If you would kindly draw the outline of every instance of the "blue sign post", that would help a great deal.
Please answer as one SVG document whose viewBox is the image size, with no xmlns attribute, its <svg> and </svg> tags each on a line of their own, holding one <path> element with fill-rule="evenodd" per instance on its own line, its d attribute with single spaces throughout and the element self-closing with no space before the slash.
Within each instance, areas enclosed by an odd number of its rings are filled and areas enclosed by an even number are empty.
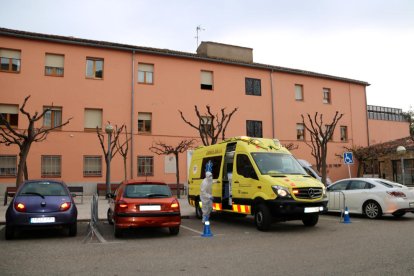
<svg viewBox="0 0 414 276">
<path fill-rule="evenodd" d="M 344 162 L 347 166 L 348 165 L 349 178 L 351 178 L 350 164 L 351 165 L 355 164 L 354 163 L 353 157 L 353 153 L 351 152 L 344 152 L 343 157 Z"/>
</svg>

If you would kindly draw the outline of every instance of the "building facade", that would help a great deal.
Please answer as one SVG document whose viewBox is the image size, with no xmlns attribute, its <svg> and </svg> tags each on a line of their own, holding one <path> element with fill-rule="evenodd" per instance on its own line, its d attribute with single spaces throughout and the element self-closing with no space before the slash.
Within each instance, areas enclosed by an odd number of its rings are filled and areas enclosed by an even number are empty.
<svg viewBox="0 0 414 276">
<path fill-rule="evenodd" d="M 72 185 L 82 184 L 89 191 L 94 191 L 97 182 L 105 182 L 105 162 L 101 146 L 97 137 L 96 126 L 103 132 L 108 121 L 115 126 L 125 125 L 131 137 L 127 162 L 127 177 L 160 180 L 169 183 L 175 183 L 174 162 L 172 156 L 157 156 L 148 149 L 155 143 L 160 142 L 174 146 L 184 139 L 196 139 L 199 146 L 198 133 L 182 121 L 179 109 L 187 119 L 196 123 L 194 105 L 203 111 L 208 104 L 217 114 L 222 107 L 229 111 L 238 107 L 226 131 L 226 137 L 247 135 L 252 136 L 277 138 L 284 144 L 292 143 L 298 148 L 291 152 L 297 157 L 315 163 L 305 142 L 311 140 L 303 128 L 301 114 L 322 113 L 328 124 L 337 110 L 344 115 L 337 125 L 332 140 L 329 144 L 328 173 L 333 180 L 348 177 L 348 170 L 337 155 L 343 154 L 344 148 L 354 145 L 366 146 L 370 143 L 366 96 L 367 82 L 311 72 L 263 64 L 254 63 L 252 49 L 210 42 L 201 43 L 197 54 L 122 44 L 27 32 L 0 28 L 0 53 L 1 59 L 0 82 L 0 113 L 17 129 L 26 129 L 28 120 L 19 111 L 25 97 L 31 95 L 25 109 L 32 113 L 51 108 L 37 127 L 52 127 L 71 118 L 70 123 L 51 132 L 45 141 L 33 144 L 27 162 L 30 178 L 59 178 Z M 14 185 L 19 152 L 17 146 L 0 144 L 0 183 Z M 116 155 L 111 162 L 111 181 L 117 183 L 124 179 L 124 163 L 120 155 Z M 183 153 L 180 157 L 180 182 L 185 183 L 187 175 L 187 155 Z"/>
</svg>

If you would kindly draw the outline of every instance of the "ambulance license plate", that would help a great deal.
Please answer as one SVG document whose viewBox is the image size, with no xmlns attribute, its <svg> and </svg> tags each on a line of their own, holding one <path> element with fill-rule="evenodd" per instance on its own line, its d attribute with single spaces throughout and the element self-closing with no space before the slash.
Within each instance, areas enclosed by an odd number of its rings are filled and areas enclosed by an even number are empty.
<svg viewBox="0 0 414 276">
<path fill-rule="evenodd" d="M 312 213 L 319 212 L 320 208 L 318 207 L 305 207 L 304 212 L 305 213 Z"/>
</svg>

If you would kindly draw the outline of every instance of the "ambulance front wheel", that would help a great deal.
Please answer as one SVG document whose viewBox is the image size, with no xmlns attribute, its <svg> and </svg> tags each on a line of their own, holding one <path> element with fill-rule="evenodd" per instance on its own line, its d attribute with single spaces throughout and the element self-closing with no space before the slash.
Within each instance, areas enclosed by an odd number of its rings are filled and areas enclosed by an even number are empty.
<svg viewBox="0 0 414 276">
<path fill-rule="evenodd" d="M 302 221 L 304 225 L 308 227 L 312 227 L 316 225 L 318 223 L 319 215 L 320 214 L 311 214 L 313 215 L 308 215 L 303 218 Z"/>
<path fill-rule="evenodd" d="M 258 206 L 254 216 L 255 224 L 258 230 L 262 231 L 266 231 L 270 229 L 272 221 L 272 217 L 270 212 L 267 206 L 263 204 L 262 204 Z"/>
<path fill-rule="evenodd" d="M 200 206 L 199 201 L 196 201 L 195 208 L 195 212 L 196 216 L 198 219 L 202 219 L 202 210 Z"/>
</svg>

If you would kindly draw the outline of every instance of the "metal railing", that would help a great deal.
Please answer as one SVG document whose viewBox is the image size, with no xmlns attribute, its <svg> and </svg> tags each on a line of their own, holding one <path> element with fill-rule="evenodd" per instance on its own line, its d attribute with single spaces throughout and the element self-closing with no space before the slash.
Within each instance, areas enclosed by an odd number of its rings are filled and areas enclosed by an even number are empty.
<svg viewBox="0 0 414 276">
<path fill-rule="evenodd" d="M 97 229 L 98 217 L 98 194 L 95 193 L 92 198 L 91 205 L 91 218 L 88 227 L 88 232 L 84 240 L 84 244 L 86 242 L 89 237 L 89 241 L 90 241 L 95 237 L 102 243 L 106 243 L 106 241 L 102 236 Z"/>
<path fill-rule="evenodd" d="M 342 191 L 330 191 L 329 193 L 329 197 L 328 210 L 329 212 L 329 209 L 337 210 L 341 210 L 340 222 L 341 221 L 343 220 L 346 204 L 346 200 L 345 195 Z"/>
</svg>

